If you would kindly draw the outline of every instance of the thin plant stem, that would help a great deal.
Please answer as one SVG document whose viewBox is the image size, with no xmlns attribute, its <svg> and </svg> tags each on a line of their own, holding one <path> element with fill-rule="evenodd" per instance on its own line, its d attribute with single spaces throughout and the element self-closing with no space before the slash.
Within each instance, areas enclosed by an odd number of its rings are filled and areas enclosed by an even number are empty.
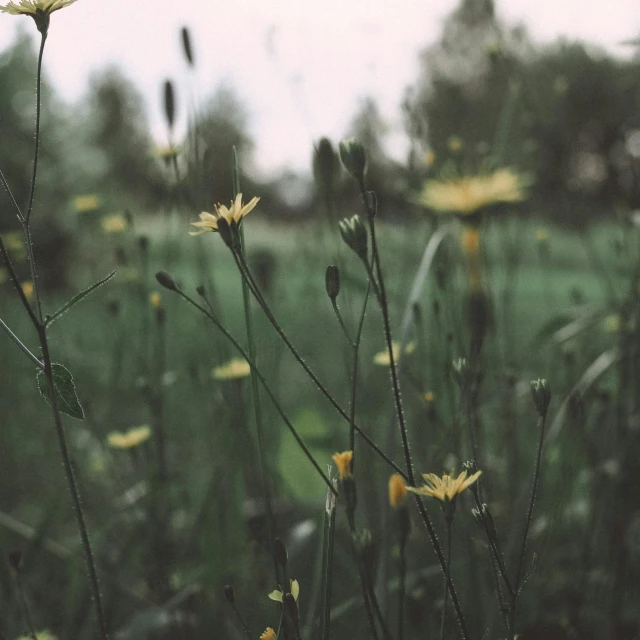
<svg viewBox="0 0 640 640">
<path fill-rule="evenodd" d="M 252 366 L 251 371 L 251 386 L 258 447 L 258 457 L 266 516 L 267 532 L 274 568 L 276 584 L 280 582 L 279 564 L 277 560 L 274 543 L 275 535 L 275 529 L 268 470 L 265 458 L 266 446 L 257 374 Z M 250 304 L 250 294 L 248 285 L 245 278 L 241 278 L 242 282 L 243 308 L 248 345 L 248 351 L 252 361 L 257 362 L 257 351 Z M 237 152 L 234 145 L 232 157 L 233 195 L 235 199 L 240 192 L 240 182 Z M 244 229 L 240 228 L 240 252 L 244 260 Z M 285 579 L 282 584 L 287 584 Z"/>
<path fill-rule="evenodd" d="M 33 166 L 28 204 L 24 217 L 24 224 L 28 226 L 30 221 L 30 217 L 32 212 L 36 182 L 39 152 L 40 130 L 41 102 L 41 90 L 42 64 L 43 56 L 47 35 L 46 31 L 41 34 L 41 41 L 40 45 L 37 65 L 36 88 L 36 111 L 35 134 L 35 142 Z"/>
<path fill-rule="evenodd" d="M 330 620 L 331 592 L 333 567 L 333 552 L 335 536 L 335 519 L 336 515 L 335 500 L 331 494 L 328 494 L 327 501 L 333 501 L 333 504 L 330 503 L 330 513 L 325 515 L 325 519 L 327 528 L 325 534 L 326 550 L 326 554 L 324 558 L 325 565 L 324 570 L 324 587 L 323 600 L 321 640 L 329 640 Z"/>
<path fill-rule="evenodd" d="M 49 346 L 45 327 L 41 325 L 38 329 L 38 333 L 42 350 L 51 408 L 59 446 L 67 481 L 71 494 L 78 527 L 80 534 L 91 585 L 91 590 L 97 615 L 101 640 L 108 640 L 109 636 L 103 606 L 96 566 L 85 520 L 83 508 L 78 486 L 76 480 L 57 401 L 55 385 L 53 379 L 52 363 L 49 350 Z"/>
<path fill-rule="evenodd" d="M 44 365 L 13 332 L 4 321 L 0 317 L 0 326 L 14 342 L 36 365 L 40 370 L 44 370 Z"/>
<path fill-rule="evenodd" d="M 280 336 L 295 358 L 320 391 L 328 400 L 336 410 L 346 421 L 350 421 L 350 416 L 336 401 L 310 367 L 295 348 L 284 331 L 276 320 L 261 294 L 246 264 L 240 257 L 236 260 L 243 278 L 247 278 L 250 290 L 262 308 L 274 328 Z M 407 481 L 407 474 L 380 449 L 366 433 L 362 431 L 358 425 L 354 423 L 353 428 L 382 459 Z M 237 257 L 237 252 L 233 252 Z"/>
<path fill-rule="evenodd" d="M 517 562 L 512 594 L 510 600 L 508 620 L 508 636 L 509 640 L 515 639 L 515 619 L 517 599 L 522 585 L 521 581 L 527 542 L 533 515 L 533 510 L 537 493 L 546 421 L 546 410 L 545 413 L 539 417 L 538 425 L 540 433 L 536 457 L 531 493 L 519 557 Z"/>
<path fill-rule="evenodd" d="M 446 621 L 448 598 L 449 593 L 448 584 L 450 579 L 451 565 L 452 533 L 452 519 L 448 516 L 446 526 L 447 530 L 446 559 L 446 572 L 444 584 L 443 607 L 440 632 L 440 640 L 444 640 L 444 637 L 446 625 Z"/>
<path fill-rule="evenodd" d="M 268 384 L 253 360 L 246 351 L 229 331 L 205 308 L 200 305 L 180 289 L 176 287 L 175 292 L 210 319 L 217 328 L 230 341 L 240 354 L 256 372 L 258 378 L 274 406 L 301 448 L 306 456 L 312 464 L 332 493 L 337 494 L 337 492 L 333 485 L 322 470 L 300 437 L 295 428 L 287 417 Z"/>
<path fill-rule="evenodd" d="M 0 237 L 0 254 L 2 257 L 8 272 L 11 281 L 18 295 L 23 306 L 27 312 L 34 327 L 37 328 L 40 323 L 33 310 L 21 286 L 18 278 L 5 246 L 1 236 Z M 36 286 L 34 282 L 34 288 Z"/>
<path fill-rule="evenodd" d="M 5 189 L 14 207 L 15 207 L 18 220 L 22 223 L 24 220 L 21 209 L 17 202 L 3 173 L 0 169 L 0 181 Z"/>
</svg>

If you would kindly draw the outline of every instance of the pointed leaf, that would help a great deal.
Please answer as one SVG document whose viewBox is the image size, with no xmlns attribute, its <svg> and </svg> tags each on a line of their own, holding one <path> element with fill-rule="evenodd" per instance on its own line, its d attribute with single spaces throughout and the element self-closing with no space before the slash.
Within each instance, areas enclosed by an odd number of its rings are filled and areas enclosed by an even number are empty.
<svg viewBox="0 0 640 640">
<path fill-rule="evenodd" d="M 116 271 L 114 271 L 103 279 L 95 283 L 75 296 L 52 315 L 46 318 L 46 325 L 48 326 L 68 311 L 75 305 L 96 289 L 110 280 L 116 273 Z"/>
<path fill-rule="evenodd" d="M 84 413 L 76 394 L 75 385 L 71 374 L 63 365 L 57 364 L 52 364 L 53 383 L 58 407 L 61 412 L 80 420 L 84 419 Z M 44 371 L 39 371 L 37 375 L 38 386 L 41 394 L 50 405 L 51 403 L 48 382 Z"/>
</svg>

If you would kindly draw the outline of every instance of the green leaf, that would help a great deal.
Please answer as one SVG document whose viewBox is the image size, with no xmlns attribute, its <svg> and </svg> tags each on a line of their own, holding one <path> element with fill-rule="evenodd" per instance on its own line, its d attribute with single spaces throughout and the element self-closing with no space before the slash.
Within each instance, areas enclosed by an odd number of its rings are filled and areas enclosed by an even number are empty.
<svg viewBox="0 0 640 640">
<path fill-rule="evenodd" d="M 47 326 L 51 325 L 56 320 L 69 310 L 93 291 L 107 282 L 117 273 L 114 271 L 103 279 L 95 283 L 75 296 L 53 314 L 47 317 L 45 322 Z"/>
<path fill-rule="evenodd" d="M 80 420 L 84 419 L 84 413 L 76 394 L 75 385 L 71 374 L 62 364 L 52 364 L 53 385 L 55 390 L 57 405 L 61 412 Z M 47 379 L 44 371 L 39 371 L 37 375 L 38 386 L 41 394 L 51 406 L 51 401 Z"/>
</svg>

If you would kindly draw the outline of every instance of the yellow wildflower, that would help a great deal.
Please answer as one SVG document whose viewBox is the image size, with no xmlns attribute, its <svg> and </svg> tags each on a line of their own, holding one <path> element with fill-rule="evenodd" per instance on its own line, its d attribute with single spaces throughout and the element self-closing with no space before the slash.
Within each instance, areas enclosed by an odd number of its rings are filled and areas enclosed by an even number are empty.
<svg viewBox="0 0 640 640">
<path fill-rule="evenodd" d="M 610 333 L 617 333 L 620 329 L 621 322 L 619 314 L 610 314 L 605 317 L 603 321 L 602 326 L 605 332 Z"/>
<path fill-rule="evenodd" d="M 260 640 L 276 640 L 277 636 L 273 628 L 269 627 L 267 627 L 260 637 Z"/>
<path fill-rule="evenodd" d="M 462 140 L 457 136 L 450 136 L 447 142 L 447 146 L 449 150 L 455 153 L 461 150 L 463 146 Z"/>
<path fill-rule="evenodd" d="M 107 233 L 120 233 L 126 230 L 128 225 L 127 220 L 122 214 L 113 214 L 103 218 L 101 224 L 103 231 Z"/>
<path fill-rule="evenodd" d="M 424 401 L 429 404 L 432 404 L 435 400 L 435 396 L 433 392 L 431 391 L 427 391 L 423 396 Z"/>
<path fill-rule="evenodd" d="M 7 13 L 13 15 L 29 15 L 34 16 L 38 14 L 50 15 L 53 12 L 73 4 L 77 0 L 17 0 L 8 2 L 8 4 L 0 7 L 0 12 Z"/>
<path fill-rule="evenodd" d="M 214 368 L 212 372 L 213 377 L 218 380 L 228 380 L 244 378 L 250 375 L 251 368 L 248 362 L 241 358 L 233 358 L 224 364 Z"/>
<path fill-rule="evenodd" d="M 178 156 L 179 150 L 177 146 L 173 145 L 169 145 L 167 146 L 162 146 L 158 147 L 154 150 L 153 155 L 166 161 L 168 161 Z"/>
<path fill-rule="evenodd" d="M 231 204 L 229 208 L 219 204 L 215 205 L 215 214 L 204 212 L 200 213 L 200 222 L 191 223 L 192 225 L 201 229 L 200 231 L 190 232 L 190 235 L 196 236 L 210 231 L 213 232 L 218 232 L 218 220 L 224 218 L 230 226 L 233 223 L 239 224 L 246 215 L 253 210 L 260 200 L 259 196 L 252 198 L 248 203 L 243 206 L 242 201 L 242 194 L 239 193 Z"/>
<path fill-rule="evenodd" d="M 99 198 L 95 195 L 82 195 L 80 196 L 76 196 L 73 200 L 73 206 L 74 210 L 78 213 L 87 213 L 95 211 L 99 208 Z"/>
<path fill-rule="evenodd" d="M 390 366 L 390 359 L 388 349 L 385 349 L 374 356 L 373 362 L 378 365 L 385 366 Z M 396 342 L 392 342 L 392 347 L 394 362 L 398 362 L 400 355 L 400 345 Z M 407 356 L 414 351 L 416 346 L 415 342 L 410 342 L 405 347 L 404 352 Z"/>
<path fill-rule="evenodd" d="M 398 507 L 403 503 L 406 497 L 407 489 L 406 483 L 401 475 L 396 473 L 391 476 L 389 480 L 389 502 L 391 507 Z"/>
<path fill-rule="evenodd" d="M 295 601 L 297 602 L 299 595 L 299 590 L 300 590 L 298 581 L 294 579 L 290 579 L 290 592 L 293 596 Z M 268 594 L 269 599 L 282 603 L 284 598 L 284 594 L 282 590 L 274 590 Z"/>
<path fill-rule="evenodd" d="M 2 239 L 6 249 L 10 252 L 24 252 L 26 251 L 22 234 L 19 232 L 15 231 L 13 232 L 9 232 L 2 235 Z"/>
<path fill-rule="evenodd" d="M 27 300 L 31 300 L 33 296 L 34 292 L 34 286 L 32 282 L 28 281 L 25 282 L 20 285 Z"/>
<path fill-rule="evenodd" d="M 500 203 L 519 202 L 525 198 L 524 189 L 528 184 L 525 178 L 509 169 L 500 169 L 489 175 L 467 176 L 446 180 L 428 180 L 422 193 L 422 203 L 425 207 L 442 212 L 448 212 L 469 215 L 483 208 Z"/>
<path fill-rule="evenodd" d="M 536 230 L 536 232 L 535 237 L 537 242 L 541 244 L 547 243 L 549 239 L 549 233 L 547 229 L 545 228 L 540 228 Z"/>
<path fill-rule="evenodd" d="M 339 475 L 342 480 L 351 476 L 351 467 L 353 456 L 353 451 L 349 450 L 341 453 L 335 453 L 332 457 L 338 468 Z"/>
<path fill-rule="evenodd" d="M 162 305 L 161 296 L 159 292 L 152 292 L 149 297 L 150 302 L 151 306 L 157 309 L 161 307 Z"/>
<path fill-rule="evenodd" d="M 425 153 L 424 159 L 425 163 L 428 168 L 430 168 L 434 165 L 436 158 L 436 154 L 432 151 Z"/>
<path fill-rule="evenodd" d="M 478 471 L 467 479 L 467 471 L 463 471 L 457 478 L 453 477 L 454 473 L 452 469 L 451 475 L 444 474 L 441 478 L 434 474 L 423 474 L 425 485 L 419 488 L 407 487 L 408 490 L 421 495 L 431 496 L 443 502 L 452 502 L 456 500 L 457 495 L 477 481 L 483 471 Z"/>
<path fill-rule="evenodd" d="M 36 640 L 56 640 L 56 637 L 48 631 L 35 632 Z M 33 635 L 23 635 L 16 640 L 33 640 Z"/>
<path fill-rule="evenodd" d="M 129 430 L 125 433 L 115 432 L 108 434 L 107 439 L 109 445 L 114 448 L 121 449 L 129 449 L 140 445 L 150 438 L 151 434 L 151 430 L 149 426 L 144 425 L 139 427 L 133 428 Z"/>
</svg>

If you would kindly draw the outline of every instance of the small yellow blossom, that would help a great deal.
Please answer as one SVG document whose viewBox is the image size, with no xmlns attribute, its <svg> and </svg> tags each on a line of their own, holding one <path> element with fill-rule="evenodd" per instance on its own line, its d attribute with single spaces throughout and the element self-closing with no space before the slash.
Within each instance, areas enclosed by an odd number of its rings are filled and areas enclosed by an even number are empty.
<svg viewBox="0 0 640 640">
<path fill-rule="evenodd" d="M 25 247 L 23 237 L 20 232 L 15 231 L 2 234 L 2 239 L 6 249 L 10 252 L 20 252 L 25 251 Z"/>
<path fill-rule="evenodd" d="M 299 591 L 300 589 L 298 581 L 294 579 L 290 579 L 290 592 L 293 596 L 295 601 L 297 602 L 299 595 Z M 269 599 L 282 603 L 284 598 L 284 594 L 282 590 L 274 590 L 268 594 Z"/>
<path fill-rule="evenodd" d="M 430 168 L 434 165 L 436 158 L 436 154 L 432 151 L 430 151 L 426 153 L 424 157 L 424 161 L 427 167 Z"/>
<path fill-rule="evenodd" d="M 98 209 L 100 204 L 98 196 L 94 195 L 81 195 L 74 198 L 72 203 L 75 211 L 80 214 L 93 212 Z"/>
<path fill-rule="evenodd" d="M 32 282 L 28 281 L 21 284 L 21 287 L 24 294 L 27 299 L 27 300 L 31 300 L 33 298 L 34 292 L 34 286 Z"/>
<path fill-rule="evenodd" d="M 433 392 L 431 391 L 427 391 L 423 396 L 424 401 L 429 404 L 432 404 L 435 400 L 435 396 Z"/>
<path fill-rule="evenodd" d="M 129 430 L 125 433 L 115 432 L 108 434 L 107 439 L 109 445 L 114 448 L 121 449 L 128 449 L 136 447 L 143 443 L 151 437 L 151 430 L 149 426 L 144 425 L 139 427 L 133 428 Z"/>
<path fill-rule="evenodd" d="M 422 204 L 427 208 L 442 212 L 448 212 L 469 215 L 483 208 L 500 203 L 513 203 L 522 201 L 525 197 L 524 189 L 528 186 L 528 181 L 522 176 L 509 169 L 500 169 L 491 174 L 474 176 L 467 176 L 445 180 L 428 180 L 422 192 Z"/>
<path fill-rule="evenodd" d="M 228 380 L 244 378 L 250 375 L 251 369 L 249 363 L 245 360 L 241 358 L 233 358 L 224 364 L 214 368 L 212 372 L 213 377 L 218 380 Z"/>
<path fill-rule="evenodd" d="M 104 232 L 109 233 L 120 233 L 126 230 L 128 225 L 126 217 L 121 214 L 112 214 L 102 219 L 101 225 Z"/>
<path fill-rule="evenodd" d="M 549 233 L 547 229 L 545 228 L 540 228 L 536 230 L 536 232 L 535 237 L 537 242 L 542 244 L 548 242 L 549 238 Z"/>
<path fill-rule="evenodd" d="M 161 307 L 162 303 L 161 296 L 159 292 L 152 292 L 149 297 L 150 302 L 151 306 L 157 309 Z"/>
<path fill-rule="evenodd" d="M 450 136 L 447 142 L 447 146 L 450 151 L 455 153 L 461 150 L 463 146 L 462 140 L 457 136 Z"/>
<path fill-rule="evenodd" d="M 351 468 L 353 457 L 353 451 L 349 450 L 341 453 L 335 453 L 332 457 L 338 468 L 339 475 L 342 480 L 351 476 Z"/>
<path fill-rule="evenodd" d="M 48 631 L 42 631 L 34 633 L 37 640 L 56 640 L 56 637 Z M 33 640 L 33 635 L 23 635 L 16 640 Z"/>
<path fill-rule="evenodd" d="M 385 349 L 374 356 L 373 362 L 378 365 L 385 366 L 390 366 L 390 359 L 388 349 Z M 400 345 L 396 342 L 392 342 L 392 347 L 394 362 L 398 362 L 400 355 Z M 414 351 L 416 346 L 415 342 L 410 342 L 405 347 L 404 352 L 407 356 Z"/>
<path fill-rule="evenodd" d="M 212 232 L 218 232 L 218 220 L 224 218 L 230 226 L 233 223 L 239 224 L 246 215 L 253 210 L 258 203 L 260 199 L 259 197 L 254 197 L 246 204 L 242 206 L 242 194 L 239 193 L 231 204 L 229 208 L 219 204 L 215 205 L 215 214 L 204 212 L 200 213 L 200 222 L 190 223 L 202 230 L 189 233 L 194 236 L 211 231 Z"/>
<path fill-rule="evenodd" d="M 0 12 L 7 13 L 13 15 L 29 15 L 34 16 L 39 13 L 48 15 L 53 12 L 73 4 L 76 0 L 17 0 L 9 2 L 5 5 L 0 5 Z"/>
<path fill-rule="evenodd" d="M 391 507 L 398 507 L 403 503 L 406 497 L 407 489 L 406 483 L 401 475 L 396 473 L 390 477 L 388 486 L 389 492 L 389 502 Z"/>
<path fill-rule="evenodd" d="M 273 628 L 269 627 L 267 627 L 260 637 L 260 640 L 276 640 L 277 636 Z"/>
<path fill-rule="evenodd" d="M 483 471 L 478 471 L 467 479 L 467 471 L 464 471 L 455 479 L 453 469 L 450 475 L 445 474 L 441 478 L 433 473 L 429 474 L 423 474 L 425 485 L 419 488 L 407 487 L 408 490 L 421 495 L 431 496 L 443 502 L 452 502 L 456 500 L 457 495 L 477 481 Z"/>
</svg>

